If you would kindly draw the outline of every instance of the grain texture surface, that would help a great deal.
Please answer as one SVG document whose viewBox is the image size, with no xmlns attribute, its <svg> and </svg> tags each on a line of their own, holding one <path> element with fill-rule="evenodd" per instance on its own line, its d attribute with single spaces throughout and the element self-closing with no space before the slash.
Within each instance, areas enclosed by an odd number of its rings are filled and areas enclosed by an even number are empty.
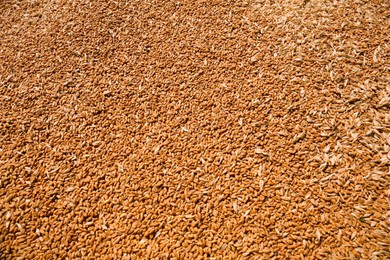
<svg viewBox="0 0 390 260">
<path fill-rule="evenodd" d="M 163 1 L 141 0 L 128 1 L 2 0 L 0 8 L 0 259 L 390 259 L 390 2 L 386 0 L 363 0 L 327 1 L 319 0 Z"/>
</svg>

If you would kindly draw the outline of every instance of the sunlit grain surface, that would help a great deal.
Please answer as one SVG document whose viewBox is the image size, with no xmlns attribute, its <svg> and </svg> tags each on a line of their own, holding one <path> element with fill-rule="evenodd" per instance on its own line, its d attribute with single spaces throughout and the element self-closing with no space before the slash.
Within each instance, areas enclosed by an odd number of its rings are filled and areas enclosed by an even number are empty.
<svg viewBox="0 0 390 260">
<path fill-rule="evenodd" d="M 86 1 L 0 1 L 0 259 L 102 259 L 293 259 L 390 259 L 390 133 L 390 4 L 387 0 L 359 1 L 186 1 Z"/>
</svg>

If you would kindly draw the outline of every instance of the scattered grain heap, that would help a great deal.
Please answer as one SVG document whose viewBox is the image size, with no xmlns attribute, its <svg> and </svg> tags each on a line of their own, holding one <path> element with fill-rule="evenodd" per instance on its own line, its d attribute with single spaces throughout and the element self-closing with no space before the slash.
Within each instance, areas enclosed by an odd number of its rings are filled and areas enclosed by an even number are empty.
<svg viewBox="0 0 390 260">
<path fill-rule="evenodd" d="M 147 0 L 92 1 L 78 0 L 2 0 L 0 7 L 0 259 L 74 259 L 79 258 L 144 259 L 148 258 L 177 259 L 286 259 L 291 258 L 390 259 L 390 2 L 386 0 L 233 1 Z"/>
</svg>

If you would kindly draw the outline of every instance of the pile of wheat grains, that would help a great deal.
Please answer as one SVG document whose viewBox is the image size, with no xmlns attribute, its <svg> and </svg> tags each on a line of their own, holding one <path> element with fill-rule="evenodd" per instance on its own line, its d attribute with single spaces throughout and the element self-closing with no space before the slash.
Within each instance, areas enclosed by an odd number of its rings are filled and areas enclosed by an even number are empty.
<svg viewBox="0 0 390 260">
<path fill-rule="evenodd" d="M 300 1 L 146 0 L 91 1 L 85 0 L 4 0 L 0 5 L 0 259 L 74 259 L 78 258 L 143 259 L 289 259 L 293 258 L 354 259 L 389 259 L 390 252 L 390 2 L 386 0 Z"/>
</svg>

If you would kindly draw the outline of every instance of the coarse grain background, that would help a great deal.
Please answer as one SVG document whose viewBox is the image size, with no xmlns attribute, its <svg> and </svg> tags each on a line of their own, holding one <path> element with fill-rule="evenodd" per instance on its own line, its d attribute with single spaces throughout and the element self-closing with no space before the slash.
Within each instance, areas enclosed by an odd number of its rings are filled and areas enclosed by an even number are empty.
<svg viewBox="0 0 390 260">
<path fill-rule="evenodd" d="M 390 2 L 386 0 L 293 0 L 202 0 L 117 0 L 1 0 L 0 9 L 0 259 L 294 259 L 390 259 Z"/>
</svg>

